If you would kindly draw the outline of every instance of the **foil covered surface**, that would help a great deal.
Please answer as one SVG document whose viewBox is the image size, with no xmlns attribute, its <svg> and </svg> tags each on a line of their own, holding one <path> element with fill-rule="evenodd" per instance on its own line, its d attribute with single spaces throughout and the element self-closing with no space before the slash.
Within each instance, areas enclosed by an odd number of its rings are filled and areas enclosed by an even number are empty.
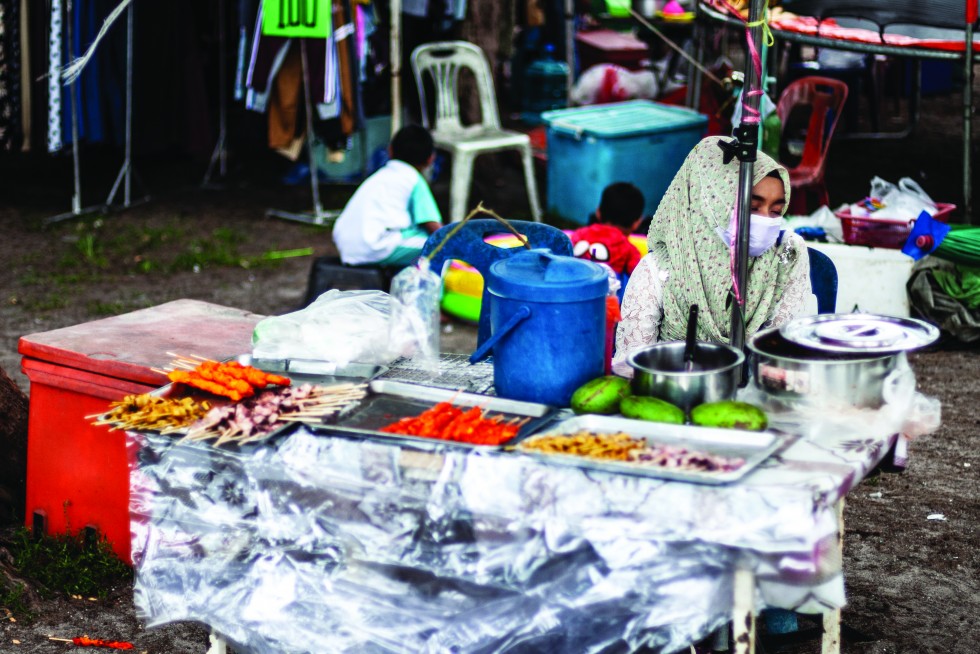
<svg viewBox="0 0 980 654">
<path fill-rule="evenodd" d="M 737 566 L 750 566 L 757 576 L 758 604 L 817 613 L 844 605 L 834 506 L 887 452 L 905 418 L 901 407 L 888 407 L 830 416 L 773 415 L 773 426 L 795 435 L 790 444 L 736 484 L 713 486 L 622 475 L 555 464 L 515 453 L 442 449 L 414 450 L 410 445 L 366 441 L 299 428 L 268 443 L 227 449 L 138 434 L 129 434 L 136 607 L 148 627 L 185 619 L 204 622 L 242 651 L 263 653 L 584 652 L 679 651 L 730 619 L 733 572 Z"/>
</svg>

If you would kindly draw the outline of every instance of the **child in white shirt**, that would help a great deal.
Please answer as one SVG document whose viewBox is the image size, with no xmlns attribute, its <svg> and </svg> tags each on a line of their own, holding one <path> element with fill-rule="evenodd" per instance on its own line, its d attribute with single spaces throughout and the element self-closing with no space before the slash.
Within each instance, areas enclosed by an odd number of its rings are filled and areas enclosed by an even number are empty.
<svg viewBox="0 0 980 654">
<path fill-rule="evenodd" d="M 421 250 L 429 235 L 442 227 L 441 216 L 428 184 L 421 172 L 431 164 L 434 158 L 433 139 L 426 129 L 417 125 L 408 125 L 397 132 L 389 147 L 390 161 L 361 184 L 345 207 L 334 226 L 333 237 L 343 263 L 350 265 L 376 264 L 395 267 L 410 265 L 420 256 Z"/>
</svg>

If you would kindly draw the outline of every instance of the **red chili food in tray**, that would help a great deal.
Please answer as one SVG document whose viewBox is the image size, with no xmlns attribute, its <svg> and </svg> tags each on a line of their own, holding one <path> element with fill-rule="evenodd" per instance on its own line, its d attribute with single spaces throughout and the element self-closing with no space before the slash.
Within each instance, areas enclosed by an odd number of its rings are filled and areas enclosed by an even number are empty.
<svg viewBox="0 0 980 654">
<path fill-rule="evenodd" d="M 480 445 L 501 445 L 512 439 L 518 432 L 526 420 L 504 421 L 500 416 L 486 417 L 483 410 L 478 407 L 473 407 L 465 411 L 447 402 L 440 402 L 417 416 L 403 418 L 380 429 L 380 432 L 415 436 Z"/>
</svg>

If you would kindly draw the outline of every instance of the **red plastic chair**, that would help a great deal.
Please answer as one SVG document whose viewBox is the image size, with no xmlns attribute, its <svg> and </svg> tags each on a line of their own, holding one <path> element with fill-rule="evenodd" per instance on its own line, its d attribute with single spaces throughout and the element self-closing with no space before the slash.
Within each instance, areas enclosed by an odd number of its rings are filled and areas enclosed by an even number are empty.
<svg viewBox="0 0 980 654">
<path fill-rule="evenodd" d="M 796 80 L 784 89 L 779 98 L 776 111 L 783 125 L 782 144 L 787 142 L 786 126 L 794 109 L 804 108 L 810 112 L 808 125 L 801 160 L 795 167 L 788 167 L 792 190 L 789 212 L 797 215 L 806 214 L 806 192 L 814 192 L 822 204 L 829 205 L 829 198 L 824 178 L 825 162 L 830 142 L 848 94 L 848 87 L 844 82 L 826 77 L 810 76 Z"/>
</svg>

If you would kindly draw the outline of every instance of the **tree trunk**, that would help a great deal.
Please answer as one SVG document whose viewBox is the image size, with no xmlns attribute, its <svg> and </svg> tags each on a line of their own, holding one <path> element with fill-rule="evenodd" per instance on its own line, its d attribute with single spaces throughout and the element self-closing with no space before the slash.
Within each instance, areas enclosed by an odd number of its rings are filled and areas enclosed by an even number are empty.
<svg viewBox="0 0 980 654">
<path fill-rule="evenodd" d="M 9 377 L 4 370 L 0 367 L 0 524 L 22 519 L 26 498 L 26 475 L 28 412 L 28 398 Z"/>
</svg>

